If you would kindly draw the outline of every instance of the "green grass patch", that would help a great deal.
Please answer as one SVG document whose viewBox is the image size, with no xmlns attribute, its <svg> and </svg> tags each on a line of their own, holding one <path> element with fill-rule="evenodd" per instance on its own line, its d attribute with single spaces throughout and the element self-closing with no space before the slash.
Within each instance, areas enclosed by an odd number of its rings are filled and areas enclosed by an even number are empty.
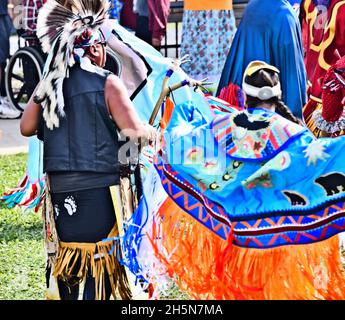
<svg viewBox="0 0 345 320">
<path fill-rule="evenodd" d="M 46 289 L 45 280 L 45 261 L 43 229 L 43 222 L 41 216 L 41 211 L 37 214 L 32 211 L 24 212 L 20 209 L 8 209 L 0 208 L 0 300 L 40 300 L 45 299 L 45 293 Z M 21 154 L 10 156 L 0 156 L 0 196 L 4 191 L 16 186 L 25 173 L 27 161 L 27 154 Z M 162 296 L 162 299 L 188 299 L 187 295 L 181 293 L 177 287 L 173 285 L 168 291 L 166 296 Z"/>
<path fill-rule="evenodd" d="M 24 212 L 20 209 L 8 209 L 0 208 L 0 300 L 37 300 L 44 299 L 45 291 L 45 262 L 43 232 L 43 225 L 41 215 L 37 214 L 32 211 Z M 0 156 L 0 196 L 7 189 L 15 187 L 25 173 L 27 160 L 27 154 L 22 154 L 11 156 Z"/>
</svg>

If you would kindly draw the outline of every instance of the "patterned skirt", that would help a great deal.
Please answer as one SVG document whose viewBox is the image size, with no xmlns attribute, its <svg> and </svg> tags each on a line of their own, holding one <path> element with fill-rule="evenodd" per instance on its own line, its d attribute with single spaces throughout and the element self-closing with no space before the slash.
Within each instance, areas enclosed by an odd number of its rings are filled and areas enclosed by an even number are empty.
<svg viewBox="0 0 345 320">
<path fill-rule="evenodd" d="M 235 17 L 233 10 L 218 10 L 196 11 L 186 10 L 183 15 L 181 50 L 181 56 L 189 53 L 191 62 L 183 65 L 183 69 L 191 78 L 200 79 L 207 77 L 217 85 L 229 50 L 236 31 Z"/>
</svg>

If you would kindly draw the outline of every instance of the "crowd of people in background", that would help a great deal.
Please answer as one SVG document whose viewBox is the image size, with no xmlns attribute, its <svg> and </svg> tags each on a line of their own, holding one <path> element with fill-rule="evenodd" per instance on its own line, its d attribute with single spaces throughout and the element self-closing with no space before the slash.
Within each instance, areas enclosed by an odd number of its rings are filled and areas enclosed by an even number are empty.
<svg viewBox="0 0 345 320">
<path fill-rule="evenodd" d="M 266 7 L 271 5 L 270 1 L 266 2 L 253 0 L 249 4 L 251 10 L 247 10 L 237 31 L 232 0 L 185 0 L 184 5 L 180 56 L 189 55 L 190 62 L 181 66 L 188 75 L 195 79 L 203 79 L 207 77 L 217 91 L 217 96 L 226 97 L 227 93 L 221 93 L 229 84 L 241 87 L 242 74 L 248 63 L 254 59 L 261 59 L 278 67 L 281 71 L 284 100 L 297 116 L 301 117 L 301 111 L 304 106 L 304 119 L 317 135 L 328 125 L 319 116 L 316 120 L 322 128 L 316 128 L 314 111 L 320 115 L 321 84 L 319 80 L 331 66 L 343 55 L 342 48 L 344 31 L 339 22 L 342 16 L 342 7 L 338 0 L 290 0 L 278 1 L 275 5 L 281 12 L 274 17 L 273 9 L 266 12 Z M 0 6 L 0 119 L 16 119 L 21 117 L 21 112 L 14 107 L 6 96 L 5 76 L 7 63 L 10 56 L 10 37 L 19 29 L 31 38 L 26 42 L 28 46 L 40 44 L 35 37 L 38 12 L 47 0 L 2 0 Z M 130 30 L 139 38 L 160 50 L 164 38 L 167 33 L 167 27 L 170 10 L 170 0 L 109 0 L 111 4 L 110 17 L 118 20 L 121 25 Z M 291 51 L 290 59 L 284 60 L 287 55 L 282 55 L 275 49 L 276 57 L 263 47 L 264 42 L 273 41 L 271 45 Z M 13 22 L 9 14 L 9 3 L 12 7 L 23 6 L 18 10 L 12 10 L 17 15 L 22 13 L 21 26 Z M 311 23 L 317 23 L 326 12 L 330 22 L 323 28 L 314 28 L 310 34 Z M 280 30 L 286 33 L 283 36 L 268 40 L 268 34 L 274 34 Z M 321 10 L 316 17 L 314 13 L 315 7 L 324 6 L 327 12 Z M 251 47 L 255 37 L 261 38 L 256 47 Z M 295 24 L 291 30 L 286 29 L 287 21 Z M 305 95 L 308 77 L 308 103 Z M 276 20 L 274 24 L 270 24 L 270 19 Z M 319 51 L 320 42 L 324 49 Z M 316 79 L 311 87 L 314 74 Z M 241 101 L 228 101 L 233 104 Z M 324 48 L 325 43 L 330 45 Z"/>
<path fill-rule="evenodd" d="M 196 79 L 202 79 L 206 77 L 217 87 L 223 70 L 226 58 L 237 30 L 233 6 L 233 0 L 217 0 L 213 1 L 201 0 L 185 0 L 183 13 L 181 47 L 180 55 L 189 54 L 191 62 L 183 66 L 187 74 Z M 159 50 L 167 31 L 167 26 L 170 9 L 170 0 L 109 0 L 111 4 L 110 17 L 118 20 L 121 25 L 134 32 L 136 36 Z M 21 115 L 19 111 L 12 107 L 6 96 L 4 76 L 8 59 L 10 55 L 10 36 L 15 34 L 16 29 L 8 12 L 9 3 L 13 7 L 21 5 L 22 9 L 13 11 L 23 14 L 22 27 L 27 35 L 35 35 L 38 11 L 47 0 L 2 0 L 0 6 L 0 41 L 1 45 L 0 52 L 0 87 L 1 91 L 0 118 L 19 118 Z M 300 12 L 301 0 L 287 0 L 298 13 Z M 229 66 L 227 65 L 224 72 L 229 72 Z M 34 40 L 30 40 L 27 45 L 32 45 Z M 218 94 L 224 84 L 221 82 Z M 259 18 L 267 19 L 267 15 Z"/>
<path fill-rule="evenodd" d="M 37 18 L 39 10 L 47 0 L 31 0 L 13 1 L 3 0 L 0 4 L 0 86 L 1 90 L 0 107 L 0 119 L 17 119 L 21 117 L 21 112 L 13 106 L 6 96 L 5 79 L 6 66 L 10 55 L 10 37 L 16 33 L 16 29 L 22 34 L 29 36 L 26 43 L 30 46 L 39 44 L 37 37 L 35 40 Z M 158 50 L 160 50 L 161 44 L 166 32 L 167 23 L 170 5 L 170 0 L 125 0 L 121 1 L 117 0 L 109 0 L 111 3 L 110 17 L 119 21 L 121 25 L 134 32 L 136 36 L 150 44 Z M 21 13 L 20 25 L 11 20 Z M 9 3 L 14 7 L 12 11 L 15 15 L 9 16 Z"/>
</svg>

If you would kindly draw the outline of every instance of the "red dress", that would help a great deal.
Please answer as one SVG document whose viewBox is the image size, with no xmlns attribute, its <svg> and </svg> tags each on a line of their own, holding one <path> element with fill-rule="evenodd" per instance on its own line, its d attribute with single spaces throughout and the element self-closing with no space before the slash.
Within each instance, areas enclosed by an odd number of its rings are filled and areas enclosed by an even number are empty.
<svg viewBox="0 0 345 320">
<path fill-rule="evenodd" d="M 132 29 L 132 30 L 136 30 L 136 15 L 133 11 L 133 0 L 123 0 L 123 7 L 121 11 L 120 18 L 120 24 L 125 27 Z"/>
<path fill-rule="evenodd" d="M 308 96 L 309 100 L 303 111 L 303 115 L 307 125 L 313 131 L 316 136 L 320 136 L 325 135 L 316 127 L 312 117 L 314 112 L 322 108 L 322 103 L 321 99 L 322 91 L 322 81 L 328 69 L 338 61 L 340 57 L 345 55 L 345 30 L 344 26 L 345 16 L 345 0 L 331 0 L 328 8 L 324 7 L 324 11 L 319 11 L 316 6 L 313 0 L 304 0 L 302 4 L 301 9 L 303 19 L 302 24 L 303 38 L 305 53 L 305 59 L 308 81 Z"/>
</svg>

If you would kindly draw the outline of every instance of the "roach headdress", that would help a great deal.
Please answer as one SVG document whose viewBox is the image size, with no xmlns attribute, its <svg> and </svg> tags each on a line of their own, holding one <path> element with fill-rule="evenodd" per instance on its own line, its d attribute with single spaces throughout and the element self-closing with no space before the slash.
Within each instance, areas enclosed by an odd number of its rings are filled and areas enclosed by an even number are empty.
<svg viewBox="0 0 345 320">
<path fill-rule="evenodd" d="M 109 5 L 109 0 L 48 0 L 46 4 L 40 9 L 37 26 L 37 34 L 41 42 L 42 46 L 44 52 L 49 53 L 45 66 L 42 80 L 39 85 L 35 97 L 35 101 L 41 104 L 44 109 L 43 114 L 47 127 L 52 130 L 55 127 L 59 127 L 59 116 L 65 116 L 64 108 L 63 81 L 68 75 L 68 71 L 84 53 L 82 49 L 87 46 L 105 41 L 105 39 L 100 30 L 100 27 L 108 17 Z"/>
</svg>

